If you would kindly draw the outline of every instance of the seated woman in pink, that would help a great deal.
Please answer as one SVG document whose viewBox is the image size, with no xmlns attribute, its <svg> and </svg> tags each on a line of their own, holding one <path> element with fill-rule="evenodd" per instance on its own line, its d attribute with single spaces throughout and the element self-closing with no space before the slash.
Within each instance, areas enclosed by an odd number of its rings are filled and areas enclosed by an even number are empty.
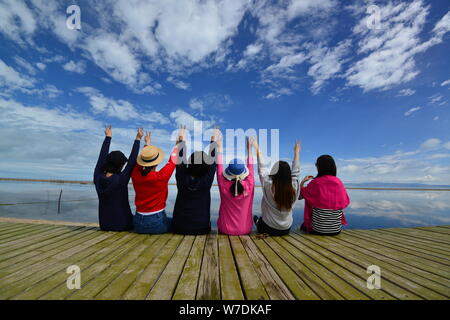
<svg viewBox="0 0 450 320">
<path fill-rule="evenodd" d="M 338 235 L 342 229 L 342 225 L 347 225 L 343 210 L 349 205 L 350 200 L 342 181 L 336 177 L 337 168 L 334 159 L 328 155 L 321 155 L 316 162 L 316 166 L 318 173 L 316 177 L 311 176 L 307 176 L 302 180 L 299 200 L 305 199 L 304 216 L 304 221 L 301 226 L 301 230 L 307 233 L 326 235 Z M 304 183 L 312 179 L 313 179 L 305 188 Z"/>
<path fill-rule="evenodd" d="M 253 161 L 251 153 L 251 146 L 247 138 L 247 150 L 248 154 L 246 166 L 240 159 L 233 159 L 226 169 L 223 169 L 222 148 L 222 141 L 218 138 L 218 154 L 217 177 L 221 201 L 219 211 L 219 217 L 217 222 L 218 230 L 221 234 L 236 235 L 243 235 L 251 233 L 252 227 L 252 209 L 254 194 L 254 174 Z"/>
</svg>

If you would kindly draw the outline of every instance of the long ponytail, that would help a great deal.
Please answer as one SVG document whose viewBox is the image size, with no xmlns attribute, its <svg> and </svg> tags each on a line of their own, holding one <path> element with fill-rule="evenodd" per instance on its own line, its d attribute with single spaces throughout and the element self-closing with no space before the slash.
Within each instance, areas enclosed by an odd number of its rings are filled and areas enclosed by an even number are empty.
<svg viewBox="0 0 450 320">
<path fill-rule="evenodd" d="M 274 194 L 274 199 L 277 206 L 279 210 L 290 211 L 292 207 L 296 200 L 296 192 L 292 184 L 292 175 L 290 167 L 288 163 L 284 161 L 279 161 L 277 165 L 278 165 L 278 169 L 275 175 L 271 175 L 272 181 L 272 190 Z"/>
<path fill-rule="evenodd" d="M 240 180 L 234 179 L 233 178 L 233 183 L 230 187 L 230 191 L 233 196 L 236 197 L 240 195 L 244 192 L 244 188 Z"/>
</svg>

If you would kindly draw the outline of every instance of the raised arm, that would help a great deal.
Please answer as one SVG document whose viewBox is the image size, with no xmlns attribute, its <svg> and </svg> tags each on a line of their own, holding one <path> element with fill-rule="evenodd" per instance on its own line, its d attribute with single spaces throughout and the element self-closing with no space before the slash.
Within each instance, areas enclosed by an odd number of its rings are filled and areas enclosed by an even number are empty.
<svg viewBox="0 0 450 320">
<path fill-rule="evenodd" d="M 175 168 L 178 161 L 179 153 L 183 140 L 184 142 L 185 136 L 185 126 L 181 126 L 179 131 L 179 135 L 178 138 L 175 143 L 175 146 L 172 151 L 168 162 L 161 170 L 157 172 L 157 176 L 159 180 L 169 180 Z"/>
<path fill-rule="evenodd" d="M 260 181 L 263 187 L 266 182 L 269 182 L 269 175 L 267 166 L 265 162 L 264 157 L 256 140 L 255 138 L 252 142 L 252 143 L 256 151 L 258 163 L 258 172 L 260 180 Z"/>
<path fill-rule="evenodd" d="M 126 180 L 126 183 L 128 183 L 130 179 L 132 170 L 134 168 L 138 154 L 140 145 L 140 141 L 143 136 L 144 136 L 144 132 L 142 128 L 139 128 L 135 139 L 134 142 L 127 164 L 124 169 L 121 173 L 122 177 Z"/>
<path fill-rule="evenodd" d="M 220 188 L 225 179 L 223 175 L 223 167 L 222 142 L 222 137 L 220 134 L 217 140 L 217 182 Z"/>
<path fill-rule="evenodd" d="M 300 173 L 300 153 L 301 149 L 300 142 L 298 141 L 296 141 L 294 149 L 294 157 L 292 165 L 292 177 L 294 177 L 298 178 L 298 177 Z"/>
<path fill-rule="evenodd" d="M 254 161 L 252 155 L 252 151 L 253 141 L 256 140 L 252 137 L 246 137 L 247 157 L 247 167 L 249 171 L 249 177 L 248 177 L 254 184 Z"/>
<path fill-rule="evenodd" d="M 112 137 L 112 129 L 111 125 L 109 125 L 105 127 L 105 138 L 103 142 L 95 168 L 94 173 L 94 184 L 99 174 L 103 173 L 103 167 L 106 157 L 109 153 L 109 149 Z"/>
</svg>

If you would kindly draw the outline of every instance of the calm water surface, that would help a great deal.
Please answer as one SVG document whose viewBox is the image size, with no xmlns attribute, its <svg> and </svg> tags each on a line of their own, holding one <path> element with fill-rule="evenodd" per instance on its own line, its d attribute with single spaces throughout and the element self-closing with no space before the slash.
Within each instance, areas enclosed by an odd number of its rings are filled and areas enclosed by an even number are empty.
<svg viewBox="0 0 450 320">
<path fill-rule="evenodd" d="M 396 227 L 408 227 L 442 225 L 450 225 L 450 191 L 420 191 L 364 190 L 348 190 L 351 201 L 351 205 L 345 211 L 348 224 L 347 228 L 357 228 L 361 229 Z M 63 184 L 35 182 L 18 182 L 0 181 L 0 217 L 7 217 L 54 220 L 61 220 L 75 222 L 97 222 L 97 215 L 98 203 L 93 185 Z M 217 187 L 213 185 L 212 192 L 211 222 L 214 228 L 216 224 L 220 199 Z M 297 201 L 294 210 L 294 228 L 298 227 L 303 220 L 303 213 L 304 201 Z M 167 203 L 167 213 L 171 217 L 177 190 L 176 186 L 169 186 L 169 197 Z M 261 188 L 256 188 L 253 209 L 254 214 L 260 215 Z M 130 205 L 134 210 L 134 190 L 130 185 Z M 62 189 L 60 213 L 58 215 L 58 199 Z"/>
</svg>

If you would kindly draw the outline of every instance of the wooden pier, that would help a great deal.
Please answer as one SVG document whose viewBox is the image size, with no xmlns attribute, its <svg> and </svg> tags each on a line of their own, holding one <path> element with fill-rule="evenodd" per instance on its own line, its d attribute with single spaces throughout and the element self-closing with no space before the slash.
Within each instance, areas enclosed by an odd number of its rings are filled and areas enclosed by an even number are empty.
<svg viewBox="0 0 450 320">
<path fill-rule="evenodd" d="M 411 228 L 404 229 L 346 230 L 340 236 L 330 237 L 306 235 L 294 231 L 289 236 L 260 238 L 256 235 L 244 236 L 227 236 L 214 233 L 202 236 L 187 236 L 171 234 L 155 235 L 141 235 L 130 232 L 101 232 L 97 227 L 54 224 L 43 224 L 2 221 L 0 225 L 0 299 L 209 299 L 237 300 L 244 299 L 351 299 L 355 300 L 414 299 L 450 299 L 450 226 Z M 367 266 L 377 265 L 381 271 L 381 289 L 367 289 Z M 75 264 L 81 269 L 81 289 L 68 289 L 66 281 L 69 276 L 67 267 Z"/>
</svg>

